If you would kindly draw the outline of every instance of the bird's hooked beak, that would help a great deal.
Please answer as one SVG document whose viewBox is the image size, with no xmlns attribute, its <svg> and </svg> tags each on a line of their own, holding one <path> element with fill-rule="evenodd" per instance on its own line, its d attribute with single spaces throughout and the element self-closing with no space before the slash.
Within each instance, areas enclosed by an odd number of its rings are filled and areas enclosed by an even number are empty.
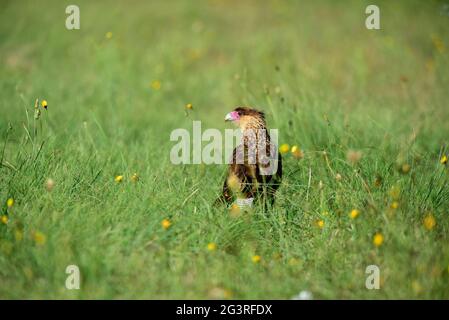
<svg viewBox="0 0 449 320">
<path fill-rule="evenodd" d="M 234 111 L 233 111 L 229 113 L 225 116 L 225 121 L 234 121 L 239 119 L 239 115 L 238 112 Z"/>
</svg>

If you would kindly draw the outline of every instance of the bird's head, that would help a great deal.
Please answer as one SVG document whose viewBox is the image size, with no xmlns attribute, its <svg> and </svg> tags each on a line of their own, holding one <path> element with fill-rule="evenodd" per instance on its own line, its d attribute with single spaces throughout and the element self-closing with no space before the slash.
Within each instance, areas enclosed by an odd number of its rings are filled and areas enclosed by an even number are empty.
<svg viewBox="0 0 449 320">
<path fill-rule="evenodd" d="M 225 121 L 231 121 L 241 129 L 243 130 L 250 129 L 260 129 L 265 128 L 266 124 L 265 123 L 265 117 L 264 113 L 255 109 L 250 108 L 246 107 L 238 107 L 229 113 L 225 117 Z"/>
</svg>

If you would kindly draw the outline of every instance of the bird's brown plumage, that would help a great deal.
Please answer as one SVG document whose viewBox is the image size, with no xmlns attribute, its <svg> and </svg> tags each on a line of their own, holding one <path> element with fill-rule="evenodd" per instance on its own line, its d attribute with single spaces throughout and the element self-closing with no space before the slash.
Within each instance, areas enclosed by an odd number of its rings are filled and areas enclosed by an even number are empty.
<svg viewBox="0 0 449 320">
<path fill-rule="evenodd" d="M 233 150 L 233 157 L 231 163 L 229 164 L 227 176 L 224 182 L 221 197 L 217 200 L 228 204 L 232 203 L 236 198 L 245 199 L 252 198 L 256 201 L 262 200 L 264 204 L 268 204 L 273 205 L 275 193 L 280 185 L 282 177 L 282 160 L 276 146 L 272 144 L 266 125 L 264 113 L 251 108 L 239 107 L 232 112 L 238 114 L 238 120 L 235 121 L 242 131 L 243 137 L 241 144 Z M 267 168 L 271 165 L 262 159 L 264 155 L 277 160 L 277 170 L 267 174 Z M 251 161 L 248 155 L 252 155 L 255 160 Z M 242 152 L 244 157 L 238 160 Z M 258 141 L 262 141 L 265 143 L 260 145 Z M 261 152 L 265 148 L 265 152 Z"/>
</svg>

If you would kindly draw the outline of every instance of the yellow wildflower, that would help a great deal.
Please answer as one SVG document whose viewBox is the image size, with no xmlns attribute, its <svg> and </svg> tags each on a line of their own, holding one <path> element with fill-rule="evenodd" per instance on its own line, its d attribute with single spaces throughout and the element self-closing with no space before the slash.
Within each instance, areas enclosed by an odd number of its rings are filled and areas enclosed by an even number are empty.
<svg viewBox="0 0 449 320">
<path fill-rule="evenodd" d="M 290 148 L 291 147 L 287 144 L 282 144 L 279 149 L 280 153 L 284 154 L 288 152 L 289 152 Z"/>
<path fill-rule="evenodd" d="M 256 264 L 260 262 L 261 260 L 261 256 L 259 255 L 256 255 L 252 256 L 252 262 Z"/>
<path fill-rule="evenodd" d="M 431 230 L 435 227 L 436 223 L 436 221 L 434 217 L 431 213 L 428 213 L 426 217 L 424 218 L 423 222 L 424 226 L 427 230 Z"/>
<path fill-rule="evenodd" d="M 41 105 L 44 109 L 47 109 L 48 105 L 47 101 L 46 100 L 42 100 Z"/>
<path fill-rule="evenodd" d="M 315 223 L 317 223 L 317 225 L 321 230 L 324 226 L 324 224 L 325 224 L 323 220 L 319 220 Z"/>
<path fill-rule="evenodd" d="M 380 233 L 379 232 L 375 234 L 373 238 L 373 244 L 377 247 L 378 247 L 382 245 L 384 241 L 384 236 Z"/>
<path fill-rule="evenodd" d="M 409 164 L 406 163 L 402 165 L 401 168 L 402 173 L 406 174 L 410 171 L 411 167 Z"/>
<path fill-rule="evenodd" d="M 105 36 L 107 39 L 111 39 L 113 35 L 113 33 L 109 31 L 109 32 L 106 33 Z"/>
<path fill-rule="evenodd" d="M 217 245 L 213 242 L 209 243 L 208 242 L 207 249 L 210 251 L 215 251 L 217 249 Z"/>
<path fill-rule="evenodd" d="M 170 220 L 169 219 L 165 219 L 164 220 L 163 219 L 161 223 L 162 227 L 166 230 L 169 229 L 172 224 Z"/>
<path fill-rule="evenodd" d="M 156 91 L 161 89 L 161 82 L 159 80 L 155 80 L 153 81 L 152 81 L 150 85 L 153 90 L 157 90 Z"/>
<path fill-rule="evenodd" d="M 351 219 L 355 219 L 359 216 L 360 212 L 358 209 L 353 209 L 350 213 L 349 215 Z"/>
<path fill-rule="evenodd" d="M 239 206 L 235 203 L 233 204 L 232 204 L 229 210 L 230 212 L 231 217 L 237 217 L 240 213 L 241 210 Z"/>
<path fill-rule="evenodd" d="M 115 182 L 120 183 L 123 181 L 123 175 L 117 175 L 114 180 Z"/>
<path fill-rule="evenodd" d="M 193 105 L 191 103 L 187 103 L 189 104 L 186 104 L 185 108 L 189 110 L 192 110 L 193 109 Z"/>
<path fill-rule="evenodd" d="M 10 208 L 14 205 L 14 200 L 13 198 L 9 198 L 8 200 L 7 198 L 7 207 Z"/>
<path fill-rule="evenodd" d="M 390 206 L 391 209 L 397 209 L 399 207 L 399 203 L 397 201 L 393 201 Z"/>
<path fill-rule="evenodd" d="M 443 155 L 440 160 L 440 162 L 441 164 L 446 165 L 448 161 L 448 159 L 447 155 Z"/>
<path fill-rule="evenodd" d="M 138 177 L 137 173 L 134 173 L 131 177 L 131 181 L 133 182 L 137 182 L 139 179 L 139 175 Z"/>
<path fill-rule="evenodd" d="M 294 145 L 291 149 L 291 152 L 293 156 L 297 159 L 300 159 L 304 157 L 304 153 L 302 151 L 298 146 Z"/>
<path fill-rule="evenodd" d="M 41 245 L 45 244 L 46 240 L 46 236 L 41 232 L 39 231 L 35 231 L 33 235 L 33 238 L 37 245 Z"/>
<path fill-rule="evenodd" d="M 9 220 L 8 216 L 7 215 L 3 215 L 0 217 L 0 221 L 4 224 L 7 224 Z"/>
</svg>

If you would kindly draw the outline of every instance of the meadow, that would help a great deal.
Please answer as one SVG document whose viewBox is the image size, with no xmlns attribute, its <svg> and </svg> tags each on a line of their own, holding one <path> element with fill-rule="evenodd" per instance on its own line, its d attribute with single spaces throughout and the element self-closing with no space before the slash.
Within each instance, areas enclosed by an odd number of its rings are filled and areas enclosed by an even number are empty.
<svg viewBox="0 0 449 320">
<path fill-rule="evenodd" d="M 80 9 L 81 29 L 66 30 L 66 1 L 0 1 L 0 299 L 290 299 L 305 290 L 316 299 L 449 299 L 449 163 L 449 104 L 449 11 L 444 1 L 375 1 L 381 11 L 381 30 L 365 29 L 365 7 L 373 1 L 221 1 L 76 1 Z M 177 128 L 191 129 L 193 120 L 201 120 L 203 128 L 229 129 L 223 116 L 241 104 L 265 110 L 269 128 L 278 128 L 284 163 L 284 178 L 273 209 L 257 207 L 247 211 L 212 206 L 225 178 L 226 165 L 175 165 L 170 162 L 170 133 Z M 81 289 L 69 290 L 65 287 L 67 265 L 78 265 L 81 275 Z M 365 267 L 376 264 L 380 271 L 380 290 L 367 290 Z"/>
</svg>

